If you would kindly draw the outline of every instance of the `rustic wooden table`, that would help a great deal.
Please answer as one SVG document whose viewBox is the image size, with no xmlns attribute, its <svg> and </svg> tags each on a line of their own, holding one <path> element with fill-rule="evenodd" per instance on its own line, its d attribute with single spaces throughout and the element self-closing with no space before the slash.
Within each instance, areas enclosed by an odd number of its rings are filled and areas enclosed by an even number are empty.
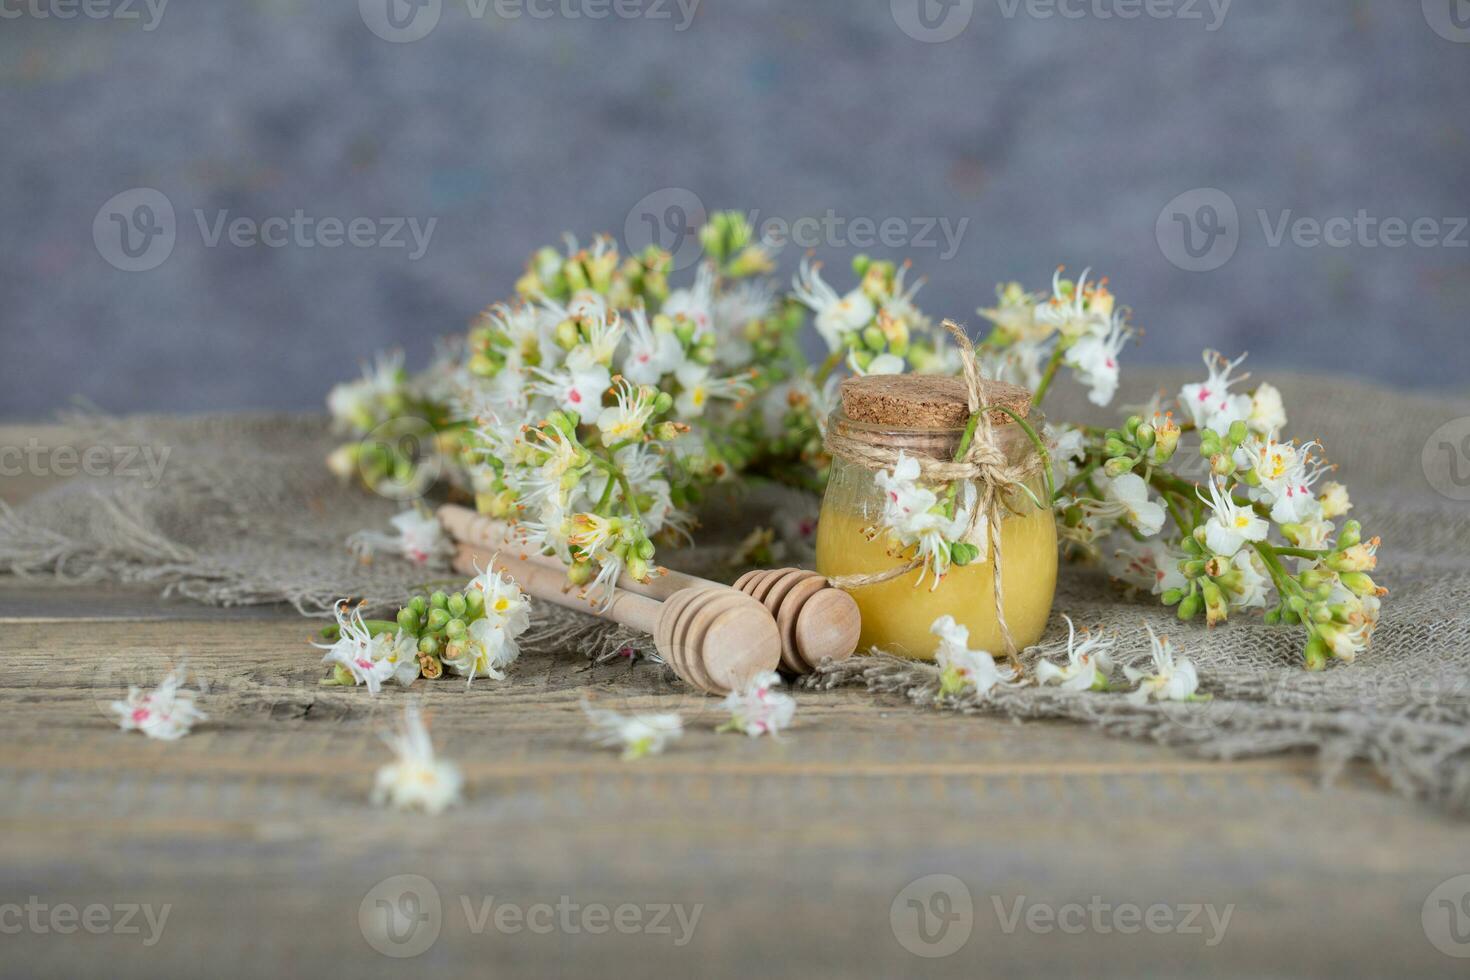
<svg viewBox="0 0 1470 980">
<path fill-rule="evenodd" d="M 1313 760 L 1299 755 L 1221 764 L 1063 724 L 1022 724 L 925 712 L 854 691 L 802 696 L 795 730 L 781 742 L 715 734 L 715 705 L 667 686 L 653 667 L 589 666 L 577 658 L 524 662 L 507 683 L 434 684 L 426 697 L 440 749 L 465 769 L 468 803 L 434 820 L 369 807 L 371 776 L 387 754 L 376 735 L 399 713 L 405 694 L 321 689 L 307 623 L 287 609 L 217 610 L 161 599 L 153 591 L 0 579 L 0 971 L 9 976 L 392 975 L 802 976 L 915 975 L 1319 976 L 1466 975 L 1470 961 L 1444 955 L 1425 932 L 1424 907 L 1470 890 L 1440 884 L 1470 871 L 1467 826 L 1397 796 L 1359 768 L 1323 788 Z M 177 744 L 119 732 L 105 710 L 130 679 L 153 681 L 184 654 L 208 686 L 209 722 Z M 684 709 L 691 731 L 664 756 L 629 765 L 585 743 L 580 699 L 589 694 L 618 707 Z M 47 484 L 27 476 L 4 478 L 0 497 L 14 503 Z M 0 429 L 0 444 L 36 432 L 57 439 L 57 430 Z"/>
</svg>

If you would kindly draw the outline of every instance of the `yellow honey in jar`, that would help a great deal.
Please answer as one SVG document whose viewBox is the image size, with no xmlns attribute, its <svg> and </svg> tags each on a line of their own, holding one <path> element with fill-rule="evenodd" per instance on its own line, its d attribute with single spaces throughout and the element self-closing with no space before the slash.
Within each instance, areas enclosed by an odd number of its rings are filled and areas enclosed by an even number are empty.
<svg viewBox="0 0 1470 980">
<path fill-rule="evenodd" d="M 861 649 L 875 647 L 911 659 L 934 659 L 939 640 L 929 630 L 935 619 L 947 614 L 970 629 L 970 647 L 1001 655 L 1006 651 L 994 602 L 994 554 L 964 567 L 952 566 L 937 586 L 920 568 L 893 580 L 854 588 L 852 594 L 862 614 Z M 953 457 L 968 419 L 967 390 L 958 379 L 905 375 L 849 379 L 842 387 L 842 406 L 828 424 L 851 441 L 945 461 Z M 883 511 L 883 493 L 874 479 L 879 470 L 835 454 L 817 531 L 817 567 L 827 577 L 875 574 L 901 567 L 907 560 L 883 529 L 870 536 Z M 1037 642 L 1044 632 L 1053 604 L 1058 564 L 1055 524 L 1050 508 L 1038 507 L 1028 495 L 1014 488 L 1005 494 L 1001 530 L 1001 571 L 1006 621 L 1018 649 Z M 1036 452 L 1029 437 L 1005 415 L 994 415 L 993 440 L 1013 463 L 1026 463 Z M 1016 386 L 991 383 L 987 404 L 1002 404 L 1026 418 L 1030 393 Z M 1038 459 L 1026 486 L 1044 503 L 1046 491 Z M 1032 412 L 1027 421 L 1038 430 L 1042 420 Z"/>
</svg>

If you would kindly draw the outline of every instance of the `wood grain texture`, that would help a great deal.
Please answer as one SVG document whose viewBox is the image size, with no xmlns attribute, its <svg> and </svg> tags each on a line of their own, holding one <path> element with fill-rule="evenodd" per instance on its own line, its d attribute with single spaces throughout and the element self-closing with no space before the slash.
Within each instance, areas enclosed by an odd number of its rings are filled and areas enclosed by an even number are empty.
<svg viewBox="0 0 1470 980">
<path fill-rule="evenodd" d="M 949 716 L 848 691 L 801 695 L 795 728 L 779 742 L 714 732 L 725 716 L 656 665 L 589 664 L 575 657 L 523 659 L 504 683 L 445 680 L 371 698 L 362 690 L 324 689 L 307 622 L 279 609 L 223 612 L 159 601 L 144 589 L 60 589 L 0 579 L 0 927 L 14 921 L 5 906 L 169 905 L 161 936 L 24 929 L 0 934 L 0 974 L 19 977 L 342 976 L 852 977 L 863 976 L 1464 976 L 1464 961 L 1447 958 L 1428 943 L 1420 920 L 1426 897 L 1442 881 L 1470 871 L 1465 826 L 1395 796 L 1357 767 L 1324 788 L 1313 760 L 1297 755 L 1236 762 L 1201 761 L 1159 746 L 1106 738 L 1077 726 Z M 378 737 L 410 697 L 423 699 L 440 750 L 464 769 L 466 804 L 434 820 L 376 810 L 367 803 L 374 772 L 388 754 Z M 1007 930 L 1014 903 L 1058 907 L 1092 903 L 1234 906 L 1222 942 L 1195 933 Z M 200 703 L 211 719 L 179 743 L 160 743 L 117 731 L 106 708 L 131 682 L 152 684 L 185 655 L 207 689 Z M 358 921 L 380 882 L 400 874 L 427 878 L 440 901 L 438 940 L 404 963 L 374 951 Z M 901 890 L 935 872 L 957 876 L 973 898 L 973 934 L 953 956 L 925 960 L 905 950 L 892 923 L 908 930 Z M 689 731 L 665 755 L 629 765 L 586 742 L 582 699 L 627 711 L 682 711 Z M 679 929 L 622 934 L 571 912 L 548 932 L 496 930 L 493 908 L 700 905 L 691 940 L 678 946 Z"/>
<path fill-rule="evenodd" d="M 161 941 L 145 949 L 134 936 L 7 935 L 7 961 L 25 975 L 188 976 L 203 962 L 222 975 L 342 971 L 354 976 L 390 975 L 404 966 L 370 948 L 357 925 L 358 906 L 377 882 L 399 873 L 428 877 L 442 898 L 442 934 L 414 968 L 481 975 L 736 976 L 1053 975 L 1082 968 L 1104 975 L 1451 975 L 1456 965 L 1427 944 L 1419 922 L 1423 897 L 1466 864 L 1464 828 L 1397 798 L 1355 772 L 1335 787 L 1318 788 L 1312 761 L 1299 757 L 1217 764 L 1067 726 L 942 716 L 848 692 L 802 695 L 796 728 L 781 742 L 717 734 L 717 701 L 691 695 L 657 666 L 589 665 L 572 657 L 521 663 L 505 684 L 444 682 L 370 699 L 363 690 L 324 689 L 303 621 L 287 615 L 271 621 L 7 621 L 0 625 L 0 786 L 0 902 L 171 903 Z M 466 805 L 434 821 L 371 809 L 367 791 L 387 752 L 377 738 L 410 696 L 423 696 L 442 752 L 460 762 L 468 781 Z M 1106 902 L 1235 904 L 1224 942 L 1206 950 L 1202 935 L 1006 933 L 992 901 L 1064 904 L 1099 897 Z M 702 916 L 687 946 L 663 934 L 601 935 L 558 927 L 552 934 L 474 932 L 482 901 L 502 903 L 703 904 Z M 890 925 L 890 905 L 908 882 L 939 871 L 960 877 L 974 897 L 974 935 L 955 956 L 925 961 L 904 951 Z M 211 719 L 183 741 L 166 745 L 116 731 L 104 708 L 132 680 L 151 684 L 182 654 L 209 688 L 201 703 Z M 583 697 L 624 710 L 682 710 L 690 732 L 663 756 L 631 765 L 584 743 Z"/>
</svg>

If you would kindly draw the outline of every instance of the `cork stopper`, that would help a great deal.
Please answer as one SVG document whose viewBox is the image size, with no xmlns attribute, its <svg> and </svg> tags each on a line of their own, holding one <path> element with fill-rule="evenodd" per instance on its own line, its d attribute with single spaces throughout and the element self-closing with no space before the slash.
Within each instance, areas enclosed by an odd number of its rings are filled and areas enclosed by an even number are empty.
<svg viewBox="0 0 1470 980">
<path fill-rule="evenodd" d="M 840 386 L 843 414 L 852 421 L 873 425 L 908 428 L 961 429 L 969 422 L 968 390 L 962 377 L 912 374 L 896 375 L 873 375 L 846 379 Z M 1027 388 L 1006 382 L 986 381 L 983 386 L 985 402 L 992 406 L 1003 406 L 1024 419 L 1029 413 L 1032 394 Z M 998 426 L 1011 423 L 1012 419 L 1002 411 L 990 411 L 991 423 Z"/>
</svg>

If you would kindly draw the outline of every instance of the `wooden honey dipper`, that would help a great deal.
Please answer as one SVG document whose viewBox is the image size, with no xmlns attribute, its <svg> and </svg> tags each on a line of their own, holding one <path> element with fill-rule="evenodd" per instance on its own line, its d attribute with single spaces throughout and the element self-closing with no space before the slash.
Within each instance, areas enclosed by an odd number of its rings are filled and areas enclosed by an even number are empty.
<svg viewBox="0 0 1470 980">
<path fill-rule="evenodd" d="M 733 588 L 762 602 L 779 629 L 781 647 L 780 664 L 788 673 L 809 674 L 824 660 L 840 661 L 852 656 L 858 645 L 862 619 L 857 604 L 847 592 L 834 588 L 817 572 L 796 569 L 754 570 L 739 578 Z M 526 553 L 525 543 L 509 525 L 461 506 L 447 504 L 437 510 L 441 523 L 459 543 L 476 550 L 510 549 L 526 561 L 561 565 L 554 557 Z M 695 576 L 668 570 L 643 584 L 624 575 L 617 587 L 653 599 L 666 600 L 686 589 L 731 588 Z"/>
<path fill-rule="evenodd" d="M 599 609 L 577 595 L 559 567 L 497 555 L 489 556 L 462 546 L 455 560 L 455 570 L 472 576 L 491 567 L 512 577 L 522 590 L 534 598 L 591 614 L 653 635 L 658 652 L 681 679 L 710 694 L 724 695 L 744 687 L 757 674 L 775 669 L 779 660 L 780 640 L 774 623 L 764 607 L 746 595 L 726 588 L 691 588 L 678 591 L 662 602 L 618 589 L 608 607 Z"/>
</svg>

